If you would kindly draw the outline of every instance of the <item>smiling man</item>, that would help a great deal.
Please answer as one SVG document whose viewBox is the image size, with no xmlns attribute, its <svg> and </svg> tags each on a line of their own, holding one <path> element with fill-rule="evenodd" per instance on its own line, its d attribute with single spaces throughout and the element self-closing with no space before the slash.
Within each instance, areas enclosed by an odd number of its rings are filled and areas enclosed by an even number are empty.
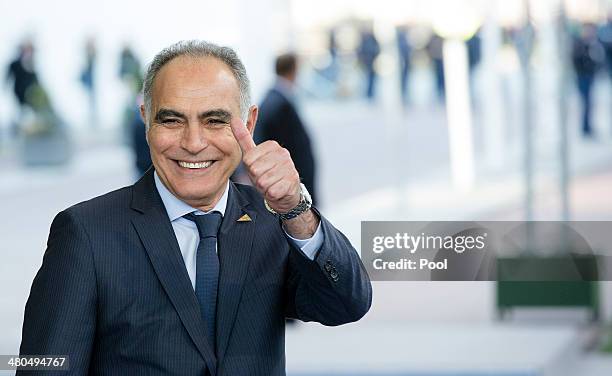
<svg viewBox="0 0 612 376">
<path fill-rule="evenodd" d="M 134 185 L 76 205 L 59 213 L 53 222 L 42 266 L 35 278 L 26 307 L 20 355 L 68 355 L 70 374 L 117 375 L 285 375 L 284 322 L 287 317 L 334 326 L 359 320 L 371 306 L 371 285 L 364 267 L 350 242 L 311 205 L 309 194 L 302 184 L 289 153 L 275 142 L 254 143 L 252 137 L 258 114 L 258 107 L 250 105 L 249 82 L 243 65 L 233 50 L 202 41 L 180 42 L 161 51 L 149 66 L 144 85 L 145 104 L 141 107 L 154 166 Z M 256 187 L 233 184 L 228 179 L 242 160 Z"/>
</svg>

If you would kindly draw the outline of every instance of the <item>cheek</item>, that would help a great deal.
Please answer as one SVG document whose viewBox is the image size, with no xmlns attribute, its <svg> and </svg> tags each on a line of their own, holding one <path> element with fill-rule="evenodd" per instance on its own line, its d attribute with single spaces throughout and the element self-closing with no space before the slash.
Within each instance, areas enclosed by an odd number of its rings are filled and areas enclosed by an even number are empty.
<svg viewBox="0 0 612 376">
<path fill-rule="evenodd" d="M 218 141 L 218 148 L 224 152 L 227 155 L 240 157 L 241 153 L 240 147 L 238 143 L 230 129 L 219 136 Z"/>
<path fill-rule="evenodd" d="M 170 147 L 177 142 L 173 139 L 176 138 L 171 134 L 167 132 L 163 132 L 158 130 L 151 129 L 148 134 L 148 138 L 149 146 L 152 152 L 158 152 L 156 153 L 162 152 Z"/>
</svg>

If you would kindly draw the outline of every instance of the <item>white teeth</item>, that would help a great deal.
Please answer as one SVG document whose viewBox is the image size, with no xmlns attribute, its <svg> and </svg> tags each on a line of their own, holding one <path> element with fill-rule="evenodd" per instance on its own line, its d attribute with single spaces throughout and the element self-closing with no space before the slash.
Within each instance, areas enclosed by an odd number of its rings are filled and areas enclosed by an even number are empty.
<svg viewBox="0 0 612 376">
<path fill-rule="evenodd" d="M 213 162 L 214 161 L 196 162 L 189 162 L 179 161 L 178 163 L 181 167 L 193 169 L 208 168 Z"/>
</svg>

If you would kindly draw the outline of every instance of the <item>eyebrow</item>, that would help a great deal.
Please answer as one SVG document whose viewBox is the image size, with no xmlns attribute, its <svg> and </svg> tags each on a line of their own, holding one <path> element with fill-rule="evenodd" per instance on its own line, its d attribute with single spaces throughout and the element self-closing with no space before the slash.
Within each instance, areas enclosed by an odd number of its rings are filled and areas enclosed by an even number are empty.
<svg viewBox="0 0 612 376">
<path fill-rule="evenodd" d="M 205 119 L 211 117 L 215 117 L 219 118 L 223 121 L 228 122 L 231 120 L 232 116 L 230 112 L 226 110 L 222 109 L 211 109 L 213 110 L 206 111 L 198 115 L 199 120 Z"/>
<path fill-rule="evenodd" d="M 213 109 L 202 112 L 197 116 L 201 120 L 211 117 L 217 117 L 224 121 L 228 122 L 231 120 L 232 116 L 230 112 L 226 110 L 222 109 Z M 178 111 L 170 109 L 164 108 L 160 108 L 157 112 L 155 116 L 155 120 L 158 121 L 168 117 L 176 117 L 184 120 L 188 119 L 186 115 Z"/>
<path fill-rule="evenodd" d="M 182 119 L 186 119 L 185 115 L 177 111 L 169 109 L 162 108 L 157 111 L 157 112 L 155 116 L 155 120 L 158 121 L 168 117 L 177 117 Z"/>
</svg>

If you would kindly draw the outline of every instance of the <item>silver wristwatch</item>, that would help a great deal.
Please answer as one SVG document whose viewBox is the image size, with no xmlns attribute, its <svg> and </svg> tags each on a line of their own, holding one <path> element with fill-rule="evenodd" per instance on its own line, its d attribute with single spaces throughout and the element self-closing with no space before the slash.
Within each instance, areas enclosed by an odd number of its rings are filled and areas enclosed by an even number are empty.
<svg viewBox="0 0 612 376">
<path fill-rule="evenodd" d="M 310 209 L 312 205 L 312 201 L 311 197 L 304 184 L 300 184 L 300 201 L 297 206 L 296 206 L 287 213 L 279 213 L 270 207 L 264 198 L 265 207 L 272 213 L 276 215 L 282 220 L 287 220 L 295 218 Z"/>
</svg>

